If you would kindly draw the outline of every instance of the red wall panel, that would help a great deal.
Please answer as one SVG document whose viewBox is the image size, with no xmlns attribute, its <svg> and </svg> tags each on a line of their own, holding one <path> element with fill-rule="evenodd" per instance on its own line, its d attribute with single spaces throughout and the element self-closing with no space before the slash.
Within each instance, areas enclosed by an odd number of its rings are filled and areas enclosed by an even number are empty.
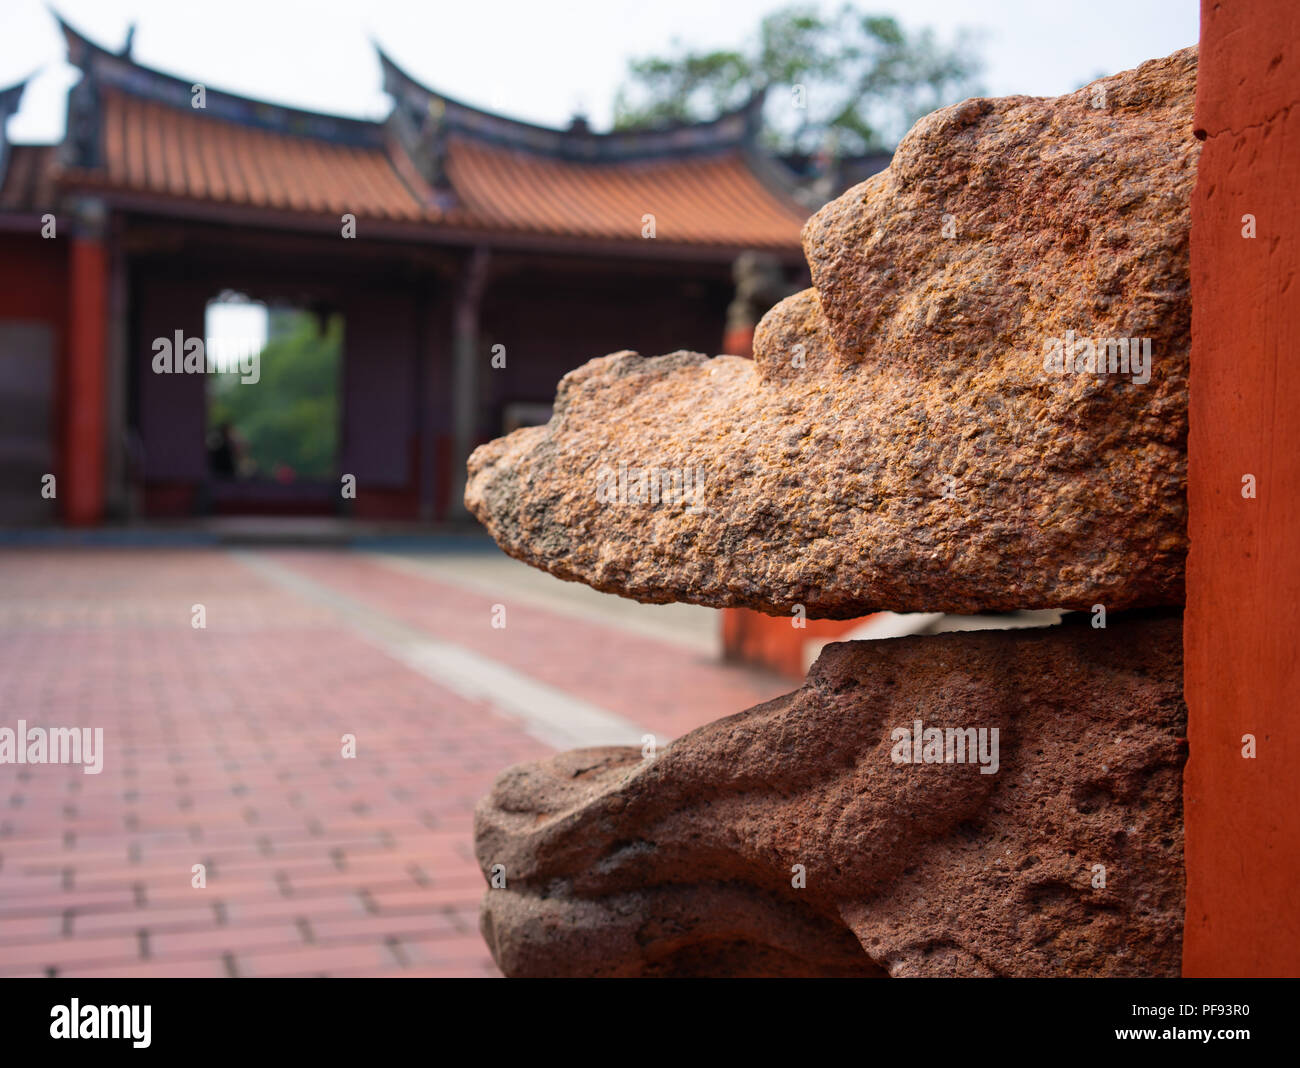
<svg viewBox="0 0 1300 1068">
<path fill-rule="evenodd" d="M 1185 776 L 1187 895 L 1184 973 L 1193 976 L 1300 976 L 1300 637 L 1300 355 L 1293 340 L 1300 335 L 1300 204 L 1295 196 L 1300 157 L 1300 9 L 1292 0 L 1244 0 L 1230 5 L 1204 0 L 1195 125 L 1205 138 L 1193 203 L 1191 244 L 1193 308 L 1189 460 L 1189 557 L 1185 644 L 1190 757 Z M 1242 495 L 1245 476 L 1255 477 L 1255 497 Z M 1255 757 L 1243 757 L 1246 735 L 1254 738 Z"/>
</svg>

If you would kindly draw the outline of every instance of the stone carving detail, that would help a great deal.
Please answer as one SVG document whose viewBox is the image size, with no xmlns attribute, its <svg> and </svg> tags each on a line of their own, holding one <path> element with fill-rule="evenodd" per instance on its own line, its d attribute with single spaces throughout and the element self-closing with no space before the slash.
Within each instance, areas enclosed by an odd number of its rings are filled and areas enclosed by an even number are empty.
<svg viewBox="0 0 1300 1068">
<path fill-rule="evenodd" d="M 506 975 L 797 975 L 1110 976 L 1179 974 L 1183 909 L 1181 771 L 1186 754 L 1179 617 L 1120 620 L 1101 630 L 1078 618 L 1037 631 L 979 632 L 834 644 L 824 651 L 801 690 L 695 730 L 649 761 L 635 748 L 580 750 L 506 771 L 476 813 L 476 850 L 484 872 L 502 865 L 506 888 L 486 891 L 482 931 Z M 989 774 L 992 734 L 968 763 L 902 763 L 894 733 L 920 720 L 924 729 L 997 729 L 996 771 Z"/>
<path fill-rule="evenodd" d="M 650 359 L 625 351 L 587 362 L 560 382 L 553 419 L 479 448 L 470 459 L 466 503 L 508 553 L 562 577 L 630 597 L 846 619 L 874 611 L 971 613 L 1044 608 L 1107 610 L 1037 631 L 989 631 L 829 645 L 799 691 L 694 731 L 651 760 L 634 749 L 581 750 L 506 771 L 476 813 L 476 847 L 482 867 L 505 880 L 485 895 L 481 929 L 506 975 L 1126 976 L 1179 974 L 1183 906 L 1181 787 L 1185 745 L 1179 606 L 1184 592 L 1188 323 L 1188 207 L 1199 149 L 1191 131 L 1196 55 L 1191 48 L 1056 99 L 972 100 L 927 116 L 905 137 L 890 167 L 823 208 L 803 230 L 814 287 L 784 299 L 756 327 L 754 361 L 681 352 Z"/>
<path fill-rule="evenodd" d="M 755 361 L 682 352 L 650 359 L 624 352 L 592 360 L 562 379 L 551 423 L 484 445 L 472 455 L 465 503 L 508 553 L 557 575 L 649 602 L 677 601 L 844 618 L 879 610 L 960 612 L 1055 607 L 1177 605 L 1183 598 L 1188 300 L 1188 206 L 1199 148 L 1191 127 L 1196 52 L 1188 49 L 1054 100 L 1022 97 L 968 101 L 922 119 L 902 142 L 890 167 L 819 211 L 803 232 L 816 288 L 786 299 L 763 318 L 755 337 Z M 659 493 L 662 482 L 690 471 L 703 499 Z M 612 471 L 629 487 L 614 503 L 601 490 L 601 475 Z M 1064 361 L 1068 347 L 1072 371 L 1044 368 Z"/>
</svg>

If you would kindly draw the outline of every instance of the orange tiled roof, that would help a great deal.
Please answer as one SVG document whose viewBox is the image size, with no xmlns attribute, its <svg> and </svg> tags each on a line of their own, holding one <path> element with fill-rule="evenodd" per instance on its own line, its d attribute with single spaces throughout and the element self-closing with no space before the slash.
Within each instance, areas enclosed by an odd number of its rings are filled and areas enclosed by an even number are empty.
<svg viewBox="0 0 1300 1068">
<path fill-rule="evenodd" d="M 9 148 L 9 158 L 0 189 L 0 211 L 24 212 L 53 210 L 57 204 L 53 181 L 53 167 L 56 151 L 55 146 L 39 145 L 14 145 Z"/>
<path fill-rule="evenodd" d="M 109 53 L 64 24 L 71 59 L 85 74 L 70 96 L 67 184 L 156 198 L 160 208 L 170 199 L 220 206 L 335 217 L 344 213 L 435 230 L 635 242 L 642 240 L 643 215 L 654 214 L 658 244 L 797 250 L 806 213 L 779 186 L 760 177 L 750 159 L 757 102 L 711 123 L 605 135 L 582 129 L 554 130 L 481 111 L 432 92 L 409 78 L 381 53 L 386 86 L 395 100 L 394 112 L 383 124 L 290 109 L 209 89 L 205 108 L 192 108 L 189 82 L 137 65 L 128 54 Z"/>
<path fill-rule="evenodd" d="M 463 228 L 560 236 L 640 240 L 644 214 L 654 214 L 657 240 L 673 243 L 783 248 L 796 245 L 803 218 L 798 209 L 766 188 L 737 150 L 714 155 L 590 164 L 559 159 L 457 137 L 447 147 L 446 170 L 455 194 L 454 206 L 440 211 L 433 194 L 399 146 L 359 147 L 253 127 L 112 90 L 102 95 L 103 169 L 97 177 L 106 186 L 130 192 L 284 211 L 337 215 L 345 212 L 389 220 L 452 224 Z"/>
<path fill-rule="evenodd" d="M 425 207 L 398 174 L 383 149 L 352 146 L 251 127 L 207 115 L 201 110 L 183 110 L 116 90 L 102 94 L 103 177 L 110 186 L 129 191 L 272 209 L 323 214 L 351 213 L 387 219 L 419 220 L 425 217 Z"/>
<path fill-rule="evenodd" d="M 796 246 L 804 216 L 763 186 L 738 150 L 717 155 L 586 164 L 455 138 L 447 148 L 447 173 L 468 217 L 492 229 L 615 239 L 640 239 L 645 214 L 655 215 L 656 240 L 681 243 L 778 247 Z"/>
</svg>

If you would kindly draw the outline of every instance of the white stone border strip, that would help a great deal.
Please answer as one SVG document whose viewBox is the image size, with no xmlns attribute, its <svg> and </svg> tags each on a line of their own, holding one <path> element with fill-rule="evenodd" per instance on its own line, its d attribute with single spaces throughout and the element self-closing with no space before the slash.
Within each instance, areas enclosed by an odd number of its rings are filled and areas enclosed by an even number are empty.
<svg viewBox="0 0 1300 1068">
<path fill-rule="evenodd" d="M 434 639 L 418 630 L 273 560 L 266 553 L 231 549 L 231 555 L 271 583 L 338 614 L 341 622 L 365 641 L 439 685 L 470 701 L 486 701 L 503 715 L 519 722 L 530 736 L 559 750 L 602 745 L 641 745 L 644 735 L 656 733 L 464 647 Z M 658 738 L 658 745 L 665 745 L 668 739 Z"/>
</svg>

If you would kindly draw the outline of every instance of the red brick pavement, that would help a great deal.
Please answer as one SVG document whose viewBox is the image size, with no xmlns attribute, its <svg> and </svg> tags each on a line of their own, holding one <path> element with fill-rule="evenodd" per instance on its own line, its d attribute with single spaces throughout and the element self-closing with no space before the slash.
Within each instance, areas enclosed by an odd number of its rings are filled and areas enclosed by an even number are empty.
<svg viewBox="0 0 1300 1068">
<path fill-rule="evenodd" d="M 549 750 L 485 704 L 466 701 L 364 641 L 333 614 L 273 585 L 221 550 L 29 550 L 0 555 L 0 725 L 103 727 L 105 768 L 95 776 L 74 765 L 0 766 L 0 976 L 476 976 L 497 974 L 477 932 L 477 907 L 485 884 L 471 853 L 472 806 L 501 769 Z M 778 693 L 782 684 L 694 658 L 673 647 L 522 605 L 511 608 L 506 631 L 491 630 L 489 598 L 394 571 L 354 553 L 269 553 L 267 556 L 444 641 L 454 642 L 669 735 Z M 357 735 L 357 760 L 341 759 L 340 738 Z M 191 605 L 205 605 L 207 628 L 191 627 Z M 206 865 L 207 888 L 191 887 L 194 864 Z"/>
<path fill-rule="evenodd" d="M 704 653 L 693 655 L 676 646 L 612 627 L 600 627 L 560 611 L 548 610 L 526 601 L 512 602 L 508 591 L 492 596 L 390 568 L 361 554 L 342 556 L 308 551 L 267 555 L 435 637 L 513 666 L 524 673 L 651 729 L 665 742 L 718 717 L 745 709 L 793 689 L 789 680 L 719 663 Z M 491 624 L 494 603 L 506 606 L 506 627 L 494 628 Z"/>
</svg>

